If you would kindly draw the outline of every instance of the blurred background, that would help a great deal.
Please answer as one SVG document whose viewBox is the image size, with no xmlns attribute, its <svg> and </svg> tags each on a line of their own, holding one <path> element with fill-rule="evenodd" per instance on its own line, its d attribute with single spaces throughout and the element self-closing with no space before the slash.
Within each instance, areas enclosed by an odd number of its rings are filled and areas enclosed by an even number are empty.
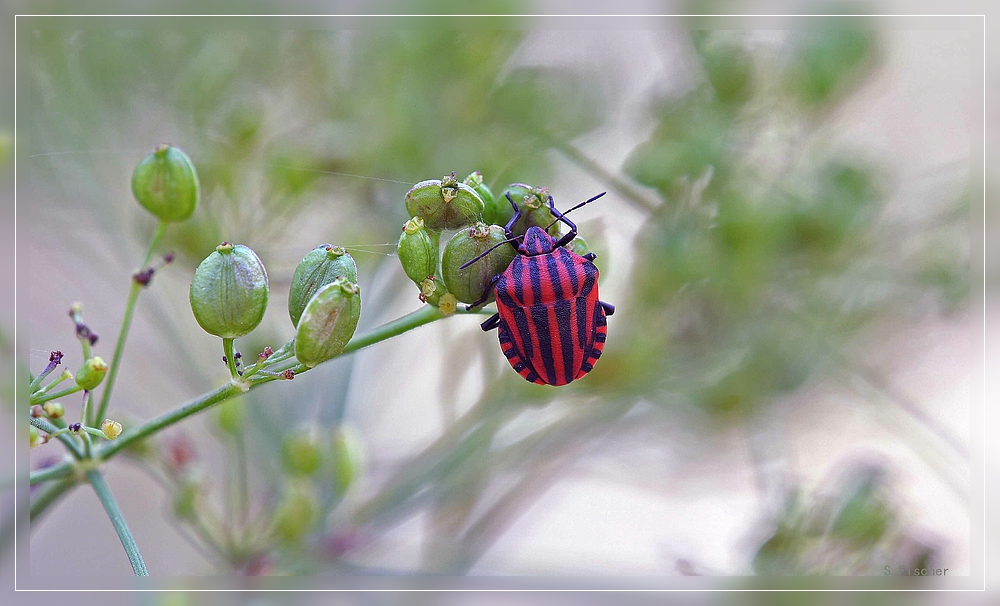
<svg viewBox="0 0 1000 606">
<path fill-rule="evenodd" d="M 564 209 L 606 189 L 606 198 L 574 213 L 582 234 L 598 254 L 602 298 L 616 305 L 603 358 L 586 378 L 559 389 L 530 386 L 508 367 L 493 335 L 480 332 L 477 317 L 452 317 L 320 367 L 292 383 L 273 384 L 179 425 L 108 465 L 106 474 L 153 575 L 719 575 L 873 575 L 932 567 L 970 575 L 971 475 L 970 156 L 975 42 L 965 30 L 880 30 L 860 19 L 826 20 L 823 29 L 715 30 L 707 20 L 675 18 L 658 30 L 545 30 L 513 18 L 497 30 L 416 23 L 413 29 L 315 31 L 266 29 L 38 30 L 24 33 L 30 53 L 18 78 L 32 102 L 17 131 L 27 161 L 18 178 L 19 209 L 29 235 L 28 322 L 31 369 L 38 371 L 54 348 L 66 351 L 69 368 L 81 362 L 66 309 L 79 299 L 89 325 L 102 336 L 94 351 L 109 359 L 130 282 L 156 224 L 130 197 L 130 172 L 157 142 L 173 143 L 188 152 L 200 175 L 203 196 L 192 220 L 171 227 L 160 250 L 177 254 L 141 298 L 109 415 L 128 425 L 163 412 L 227 380 L 217 341 L 199 329 L 188 306 L 188 285 L 197 264 L 223 239 L 250 245 L 268 267 L 272 297 L 263 325 L 237 344 L 244 353 L 282 344 L 294 334 L 285 310 L 290 277 L 301 256 L 322 242 L 346 246 L 357 261 L 364 303 L 360 332 L 421 306 L 394 253 L 408 188 L 418 181 L 479 170 L 494 192 L 515 181 L 547 187 Z M 93 492 L 78 488 L 31 525 L 31 574 L 128 575 L 128 563 Z M 293 473 L 287 461 L 303 451 L 323 460 L 316 473 Z M 32 469 L 59 459 L 58 444 L 31 450 Z M 0 163 L 11 151 L 0 133 Z"/>
</svg>

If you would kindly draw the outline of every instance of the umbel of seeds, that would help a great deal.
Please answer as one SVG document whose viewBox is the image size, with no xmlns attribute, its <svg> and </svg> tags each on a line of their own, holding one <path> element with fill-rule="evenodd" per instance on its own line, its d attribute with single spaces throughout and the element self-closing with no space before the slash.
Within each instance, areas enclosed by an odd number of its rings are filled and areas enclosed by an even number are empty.
<svg viewBox="0 0 1000 606">
<path fill-rule="evenodd" d="M 307 304 L 316 292 L 339 277 L 343 277 L 352 282 L 357 283 L 357 269 L 355 261 L 345 249 L 327 244 L 322 244 L 310 251 L 301 261 L 294 272 L 290 286 L 288 308 L 293 326 L 297 326 Z"/>
<path fill-rule="evenodd" d="M 243 245 L 224 242 L 200 264 L 195 272 L 190 289 L 190 301 L 193 313 L 200 326 L 207 332 L 225 339 L 234 339 L 247 334 L 259 325 L 265 313 L 269 296 L 269 285 L 265 267 L 253 250 Z"/>
<path fill-rule="evenodd" d="M 194 211 L 199 197 L 199 181 L 194 166 L 186 154 L 178 148 L 165 144 L 161 144 L 137 165 L 132 177 L 132 188 L 135 198 L 144 208 L 164 222 L 178 222 L 189 218 Z"/>
</svg>

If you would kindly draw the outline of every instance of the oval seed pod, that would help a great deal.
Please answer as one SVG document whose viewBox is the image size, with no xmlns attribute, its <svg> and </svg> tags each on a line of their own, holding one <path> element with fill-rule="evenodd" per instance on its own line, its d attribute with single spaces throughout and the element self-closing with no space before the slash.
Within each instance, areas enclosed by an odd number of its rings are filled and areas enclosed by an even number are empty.
<svg viewBox="0 0 1000 606">
<path fill-rule="evenodd" d="M 548 228 L 549 235 L 558 236 L 560 228 L 558 223 L 548 227 L 555 219 L 548 207 L 549 191 L 544 187 L 535 187 L 521 183 L 516 183 L 507 186 L 497 198 L 498 219 L 497 223 L 504 225 L 513 217 L 514 211 L 506 197 L 507 193 L 522 212 L 521 218 L 512 228 L 512 234 L 517 235 L 524 235 L 530 226 L 537 226 L 543 229 Z"/>
<path fill-rule="evenodd" d="M 311 251 L 303 258 L 293 274 L 289 295 L 288 309 L 293 326 L 297 326 L 305 307 L 314 294 L 321 288 L 342 276 L 355 283 L 357 282 L 357 266 L 352 256 L 341 247 L 335 247 L 329 244 L 322 244 Z"/>
<path fill-rule="evenodd" d="M 418 285 L 423 281 L 437 273 L 439 242 L 439 234 L 427 229 L 422 217 L 413 217 L 404 224 L 400 238 L 397 245 L 397 255 L 404 271 L 409 278 Z"/>
<path fill-rule="evenodd" d="M 499 217 L 504 216 L 497 207 L 497 200 L 489 188 L 485 185 L 481 171 L 474 171 L 465 179 L 464 183 L 470 187 L 477 193 L 484 203 L 483 222 L 490 224 L 498 224 Z M 504 199 L 502 202 L 509 208 L 509 203 Z"/>
<path fill-rule="evenodd" d="M 290 482 L 274 514 L 273 527 L 276 538 L 285 543 L 293 544 L 299 542 L 313 525 L 317 510 L 316 498 L 312 486 L 302 482 Z"/>
<path fill-rule="evenodd" d="M 569 244 L 567 248 L 576 254 L 582 256 L 591 252 L 588 244 L 584 238 L 580 236 L 576 236 Z"/>
<path fill-rule="evenodd" d="M 234 245 L 224 242 L 199 265 L 195 272 L 190 289 L 190 301 L 193 313 L 200 326 L 208 333 L 224 338 L 238 338 L 250 332 L 259 325 L 265 313 L 269 296 L 269 286 L 267 274 L 263 264 L 253 250 L 243 245 Z"/>
<path fill-rule="evenodd" d="M 86 390 L 92 390 L 100 384 L 107 373 L 108 369 L 108 365 L 99 357 L 95 356 L 85 361 L 78 371 L 75 377 L 76 384 Z"/>
<path fill-rule="evenodd" d="M 458 181 L 454 172 L 440 180 L 429 180 L 418 183 L 406 193 L 404 200 L 406 208 L 411 217 L 421 217 L 428 228 L 433 230 L 454 229 L 473 224 L 484 216 L 484 202 L 475 191 L 467 185 Z"/>
<path fill-rule="evenodd" d="M 283 441 L 281 451 L 283 464 L 286 471 L 293 475 L 310 475 L 314 473 L 320 468 L 322 461 L 321 445 L 315 432 L 305 428 L 288 434 Z"/>
<path fill-rule="evenodd" d="M 29 439 L 30 447 L 34 448 L 44 443 L 42 438 L 38 430 L 35 426 L 31 425 L 29 427 Z"/>
<path fill-rule="evenodd" d="M 458 269 L 464 264 L 506 239 L 503 227 L 478 223 L 471 228 L 457 232 L 447 244 L 442 259 L 442 275 L 447 288 L 462 303 L 471 303 L 479 300 L 494 276 L 505 271 L 517 253 L 508 243 L 499 246 L 483 258 L 464 269 Z M 492 301 L 495 297 L 491 294 L 487 301 Z"/>
<path fill-rule="evenodd" d="M 333 477 L 335 490 L 338 495 L 343 495 L 355 483 L 363 468 L 363 451 L 362 444 L 356 432 L 347 427 L 340 426 L 334 429 L 330 450 L 333 467 Z"/>
<path fill-rule="evenodd" d="M 340 277 L 320 289 L 307 304 L 298 324 L 295 340 L 295 354 L 298 361 L 310 368 L 332 358 L 341 353 L 355 332 L 361 312 L 360 287 L 346 278 Z"/>
<path fill-rule="evenodd" d="M 191 161 L 185 153 L 177 147 L 161 144 L 156 147 L 154 151 L 141 161 L 133 172 L 131 185 L 135 198 L 145 209 L 165 222 L 174 222 L 186 220 L 194 211 L 198 201 L 200 187 L 196 171 Z"/>
</svg>

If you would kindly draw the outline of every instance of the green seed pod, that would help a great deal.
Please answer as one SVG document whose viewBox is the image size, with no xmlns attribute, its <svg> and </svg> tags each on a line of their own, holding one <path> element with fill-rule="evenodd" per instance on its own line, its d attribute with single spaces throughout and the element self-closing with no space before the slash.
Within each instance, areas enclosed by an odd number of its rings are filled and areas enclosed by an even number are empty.
<svg viewBox="0 0 1000 606">
<path fill-rule="evenodd" d="M 234 245 L 224 242 L 200 264 L 195 272 L 190 289 L 190 301 L 193 313 L 200 326 L 208 333 L 224 338 L 238 338 L 250 332 L 260 324 L 268 304 L 269 290 L 268 277 L 264 266 L 254 251 L 243 245 Z"/>
<path fill-rule="evenodd" d="M 314 294 L 322 287 L 343 276 L 352 282 L 357 283 L 357 269 L 354 258 L 341 247 L 335 247 L 329 244 L 322 244 L 311 251 L 304 257 L 294 272 L 291 283 L 288 307 L 293 326 L 297 326 L 305 307 Z"/>
<path fill-rule="evenodd" d="M 577 255 L 582 256 L 590 252 L 588 244 L 583 237 L 577 236 L 571 241 L 567 247 L 568 248 Z"/>
<path fill-rule="evenodd" d="M 337 494 L 342 496 L 355 483 L 363 468 L 363 451 L 361 442 L 356 433 L 348 427 L 338 427 L 334 429 L 330 455 L 332 459 L 334 487 Z"/>
<path fill-rule="evenodd" d="M 548 207 L 549 193 L 547 188 L 541 187 L 535 187 L 520 183 L 516 183 L 508 186 L 497 196 L 498 224 L 504 225 L 514 216 L 514 211 L 507 199 L 508 194 L 522 212 L 522 217 L 512 228 L 513 235 L 524 235 L 529 226 L 537 226 L 547 230 L 550 235 L 559 236 L 559 223 L 549 226 L 555 219 Z"/>
<path fill-rule="evenodd" d="M 483 258 L 464 269 L 458 269 L 464 264 L 506 239 L 503 227 L 478 223 L 471 228 L 457 232 L 447 244 L 442 259 L 442 275 L 448 289 L 460 302 L 471 303 L 479 299 L 494 276 L 506 270 L 516 254 L 512 247 L 506 244 L 499 246 Z M 494 300 L 492 294 L 487 302 Z"/>
<path fill-rule="evenodd" d="M 454 172 L 440 180 L 430 180 L 421 182 L 413 186 L 406 194 L 404 200 L 406 208 L 411 217 L 421 217 L 428 228 L 433 230 L 448 229 L 455 229 L 469 225 L 482 218 L 485 209 L 483 201 L 473 189 L 464 183 L 459 183 Z"/>
<path fill-rule="evenodd" d="M 173 503 L 174 514 L 181 520 L 196 520 L 201 492 L 201 483 L 191 476 L 184 479 L 174 496 Z"/>
<path fill-rule="evenodd" d="M 282 459 L 285 470 L 293 475 L 312 475 L 320 468 L 322 461 L 321 445 L 315 432 L 305 429 L 288 434 L 282 442 Z"/>
<path fill-rule="evenodd" d="M 107 373 L 108 367 L 106 363 L 99 357 L 95 357 L 88 359 L 78 371 L 75 377 L 76 383 L 85 390 L 92 390 L 100 384 Z"/>
<path fill-rule="evenodd" d="M 244 406 L 241 398 L 235 398 L 222 403 L 216 407 L 215 420 L 217 425 L 221 431 L 232 436 L 237 436 L 242 432 L 244 421 Z"/>
<path fill-rule="evenodd" d="M 317 512 L 316 499 L 310 485 L 295 483 L 288 486 L 274 514 L 273 527 L 276 538 L 285 543 L 297 543 L 302 539 L 311 527 Z"/>
<path fill-rule="evenodd" d="M 418 284 L 437 272 L 439 237 L 438 233 L 427 229 L 422 218 L 418 217 L 413 217 L 404 224 L 397 248 L 397 255 L 404 271 L 411 280 Z"/>
<path fill-rule="evenodd" d="M 29 428 L 29 439 L 30 447 L 34 448 L 44 443 L 36 427 L 32 425 Z"/>
<path fill-rule="evenodd" d="M 346 278 L 340 277 L 322 288 L 309 300 L 298 324 L 295 342 L 295 354 L 299 362 L 311 368 L 340 354 L 355 332 L 361 312 L 360 287 Z"/>
<path fill-rule="evenodd" d="M 199 182 L 194 166 L 186 154 L 177 147 L 161 144 L 150 154 L 139 163 L 132 176 L 132 190 L 136 199 L 144 208 L 163 221 L 168 222 L 182 221 L 190 217 L 194 211 L 199 197 Z"/>
<path fill-rule="evenodd" d="M 52 419 L 57 419 L 62 417 L 65 413 L 64 407 L 60 402 L 50 401 L 43 404 L 42 408 L 47 416 Z"/>
<path fill-rule="evenodd" d="M 497 207 L 498 202 L 489 188 L 485 185 L 481 172 L 475 171 L 466 178 L 464 183 L 474 190 L 482 200 L 484 204 L 483 222 L 490 224 L 497 224 L 499 217 L 503 215 Z M 501 201 L 509 208 L 509 204 L 505 199 Z"/>
</svg>

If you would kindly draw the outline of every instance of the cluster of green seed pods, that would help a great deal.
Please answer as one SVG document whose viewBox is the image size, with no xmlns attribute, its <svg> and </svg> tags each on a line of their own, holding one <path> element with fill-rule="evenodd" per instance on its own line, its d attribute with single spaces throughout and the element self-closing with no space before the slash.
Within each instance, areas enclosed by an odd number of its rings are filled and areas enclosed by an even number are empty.
<svg viewBox="0 0 1000 606">
<path fill-rule="evenodd" d="M 529 226 L 538 225 L 556 237 L 560 229 L 548 207 L 549 196 L 547 188 L 517 183 L 509 185 L 496 196 L 485 183 L 481 171 L 474 171 L 461 183 L 454 172 L 438 180 L 427 180 L 416 184 L 405 194 L 404 203 L 411 218 L 404 224 L 397 248 L 397 254 L 405 274 L 418 286 L 420 300 L 438 307 L 447 314 L 453 311 L 459 302 L 468 304 L 479 300 L 489 285 L 492 277 L 504 271 L 517 253 L 512 246 L 500 246 L 469 267 L 462 269 L 463 265 L 505 240 L 504 227 L 515 214 L 512 201 L 522 213 L 522 218 L 512 229 L 514 236 L 523 235 Z M 439 245 L 442 230 L 458 230 L 450 236 L 442 252 Z"/>
</svg>

